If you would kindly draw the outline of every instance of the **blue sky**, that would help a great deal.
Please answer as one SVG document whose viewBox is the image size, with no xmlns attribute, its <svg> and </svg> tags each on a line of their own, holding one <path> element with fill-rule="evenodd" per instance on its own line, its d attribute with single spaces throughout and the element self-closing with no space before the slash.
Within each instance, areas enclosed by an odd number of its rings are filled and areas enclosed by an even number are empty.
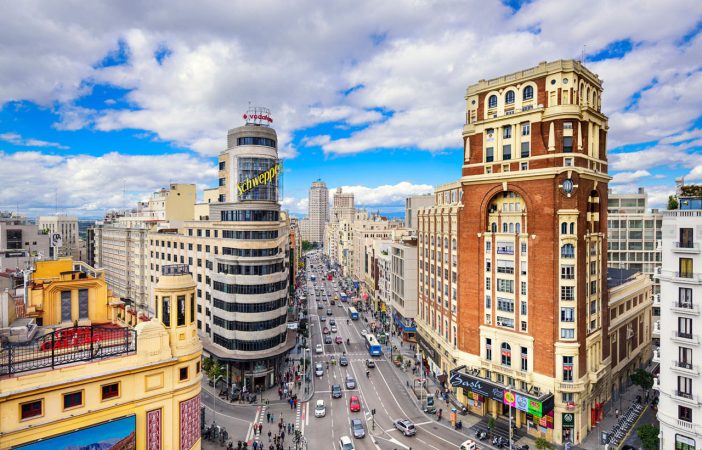
<svg viewBox="0 0 702 450">
<path fill-rule="evenodd" d="M 355 193 L 358 204 L 383 211 L 401 210 L 404 196 L 432 191 L 433 186 L 459 179 L 465 89 L 469 84 L 551 60 L 584 57 L 585 63 L 604 80 L 603 110 L 610 117 L 608 142 L 612 188 L 623 193 L 645 185 L 653 206 L 662 206 L 680 175 L 690 182 L 702 181 L 702 3 L 698 1 L 561 1 L 549 0 L 494 2 L 477 1 L 377 2 L 256 2 L 207 1 L 194 5 L 185 1 L 151 2 L 147 5 L 97 2 L 81 6 L 81 14 L 74 14 L 69 0 L 50 2 L 29 1 L 11 5 L 0 18 L 0 205 L 32 216 L 60 211 L 85 217 L 100 217 L 107 209 L 128 207 L 169 182 L 197 183 L 200 188 L 216 185 L 215 156 L 225 148 L 227 129 L 239 126 L 249 102 L 271 108 L 285 166 L 283 204 L 294 213 L 305 212 L 308 184 L 320 177 L 332 189 L 340 186 Z"/>
</svg>

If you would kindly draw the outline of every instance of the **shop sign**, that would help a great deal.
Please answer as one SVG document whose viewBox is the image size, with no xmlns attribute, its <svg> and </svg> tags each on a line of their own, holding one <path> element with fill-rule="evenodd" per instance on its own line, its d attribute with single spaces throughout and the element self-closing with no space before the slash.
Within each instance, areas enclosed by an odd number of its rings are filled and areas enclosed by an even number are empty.
<svg viewBox="0 0 702 450">
<path fill-rule="evenodd" d="M 515 394 L 515 408 L 521 411 L 528 412 L 528 408 L 529 400 L 527 397 L 517 394 Z"/>
<path fill-rule="evenodd" d="M 563 427 L 567 427 L 571 428 L 574 427 L 574 414 L 572 413 L 562 413 L 562 423 Z"/>
<path fill-rule="evenodd" d="M 528 412 L 536 416 L 542 416 L 542 403 L 536 400 L 530 399 L 528 399 Z"/>
<path fill-rule="evenodd" d="M 500 402 L 504 402 L 504 396 L 505 392 L 503 388 L 499 386 L 478 378 L 465 374 L 454 372 L 450 378 L 450 384 L 454 387 L 461 387 L 465 389 Z"/>
<path fill-rule="evenodd" d="M 503 399 L 503 403 L 512 407 L 516 407 L 515 402 L 515 394 L 509 391 L 505 391 L 504 394 Z"/>
</svg>

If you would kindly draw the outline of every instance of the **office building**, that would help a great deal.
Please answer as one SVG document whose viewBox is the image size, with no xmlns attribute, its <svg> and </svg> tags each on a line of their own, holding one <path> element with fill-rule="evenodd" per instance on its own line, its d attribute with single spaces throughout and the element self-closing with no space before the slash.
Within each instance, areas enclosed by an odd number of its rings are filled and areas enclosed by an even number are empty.
<svg viewBox="0 0 702 450">
<path fill-rule="evenodd" d="M 69 256 L 79 259 L 79 255 L 75 254 L 79 251 L 79 236 L 78 221 L 77 217 L 59 214 L 51 216 L 39 216 L 37 224 L 42 232 L 49 234 L 50 238 L 50 243 L 49 256 L 55 258 Z M 51 240 L 52 235 L 59 235 L 61 239 L 52 241 Z"/>
<path fill-rule="evenodd" d="M 31 279 L 26 313 L 0 332 L 4 344 L 0 348 L 0 397 L 0 448 L 9 448 L 37 444 L 44 448 L 67 448 L 67 441 L 85 448 L 138 449 L 200 449 L 201 345 L 195 332 L 193 299 L 194 283 L 185 266 L 165 266 L 155 293 L 155 301 L 159 306 L 157 319 L 148 320 L 110 294 L 102 271 L 67 258 L 38 262 Z"/>
<path fill-rule="evenodd" d="M 700 363 L 702 359 L 702 348 L 700 344 L 700 300 L 702 296 L 702 262 L 699 239 L 702 228 L 702 188 L 698 186 L 678 186 L 678 209 L 663 211 L 662 242 L 662 266 L 656 270 L 656 276 L 660 282 L 660 348 L 656 356 L 660 364 L 660 374 L 654 386 L 660 393 L 657 415 L 660 425 L 660 440 L 662 449 L 696 449 L 702 442 L 702 379 L 700 375 Z"/>
<path fill-rule="evenodd" d="M 321 244 L 324 244 L 325 227 L 329 219 L 329 194 L 325 183 L 320 180 L 315 180 L 312 184 L 309 190 L 308 215 L 309 223 L 308 233 L 309 241 Z"/>
</svg>

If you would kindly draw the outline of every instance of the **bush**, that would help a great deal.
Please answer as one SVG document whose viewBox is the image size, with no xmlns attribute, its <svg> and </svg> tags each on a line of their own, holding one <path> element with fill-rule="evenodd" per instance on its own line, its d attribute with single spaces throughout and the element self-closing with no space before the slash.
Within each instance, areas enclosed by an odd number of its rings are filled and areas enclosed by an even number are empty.
<svg viewBox="0 0 702 450">
<path fill-rule="evenodd" d="M 535 444 L 536 448 L 540 450 L 552 450 L 553 448 L 552 444 L 546 439 L 541 437 L 536 439 Z"/>
<path fill-rule="evenodd" d="M 649 424 L 639 426 L 637 430 L 637 434 L 644 448 L 648 450 L 657 450 L 659 447 L 659 440 L 658 436 L 659 432 L 659 428 L 653 425 Z"/>
</svg>

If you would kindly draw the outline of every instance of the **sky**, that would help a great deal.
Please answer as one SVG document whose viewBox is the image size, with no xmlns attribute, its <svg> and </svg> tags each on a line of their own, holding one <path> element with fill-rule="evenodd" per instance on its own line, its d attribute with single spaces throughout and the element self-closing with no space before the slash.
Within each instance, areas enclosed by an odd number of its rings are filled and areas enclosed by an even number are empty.
<svg viewBox="0 0 702 450">
<path fill-rule="evenodd" d="M 405 196 L 431 192 L 434 186 L 460 179 L 462 158 L 461 130 L 465 119 L 465 92 L 467 85 L 557 59 L 580 59 L 604 81 L 603 109 L 609 118 L 608 152 L 614 192 L 632 192 L 642 185 L 649 193 L 650 206 L 663 207 L 679 176 L 689 183 L 702 182 L 702 3 L 698 0 L 612 0 L 454 1 L 406 0 L 300 1 L 172 0 L 138 1 L 0 0 L 0 208 L 32 216 L 57 212 L 97 218 L 110 209 L 130 207 L 170 182 L 195 183 L 201 189 L 217 185 L 216 156 L 226 148 L 227 130 L 241 125 L 249 104 L 271 108 L 284 167 L 282 204 L 293 213 L 305 213 L 310 182 L 321 178 L 331 190 L 340 187 L 355 194 L 357 205 L 388 212 L 402 210 Z"/>
</svg>

